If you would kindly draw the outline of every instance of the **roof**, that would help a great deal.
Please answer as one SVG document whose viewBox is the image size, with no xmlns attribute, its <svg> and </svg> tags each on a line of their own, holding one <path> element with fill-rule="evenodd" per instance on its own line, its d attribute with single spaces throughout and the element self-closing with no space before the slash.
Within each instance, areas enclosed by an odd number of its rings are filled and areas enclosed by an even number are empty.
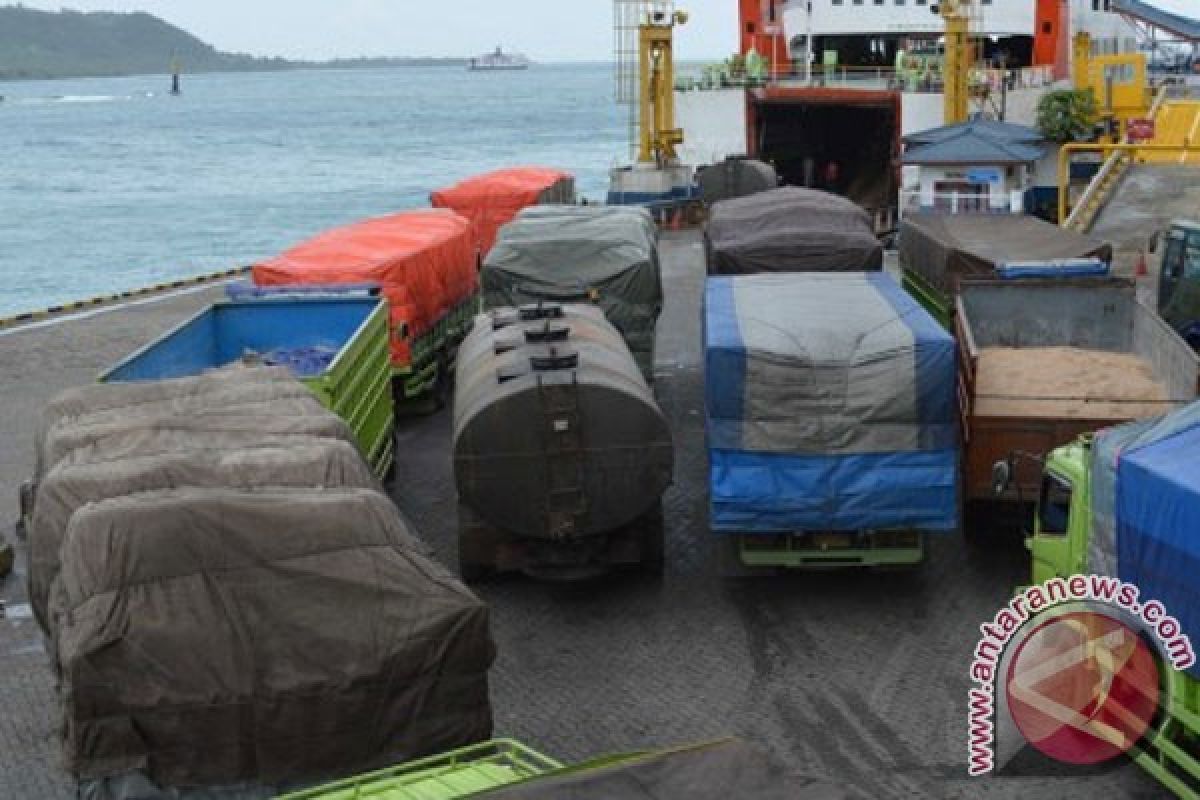
<svg viewBox="0 0 1200 800">
<path fill-rule="evenodd" d="M 981 119 L 915 133 L 905 138 L 906 150 L 902 160 L 904 164 L 1018 164 L 1036 161 L 1045 156 L 1044 137 L 1034 128 Z"/>
<path fill-rule="evenodd" d="M 1139 0 L 1112 0 L 1111 10 L 1147 23 L 1154 27 L 1170 32 L 1181 38 L 1200 42 L 1200 19 L 1166 11 Z"/>
</svg>

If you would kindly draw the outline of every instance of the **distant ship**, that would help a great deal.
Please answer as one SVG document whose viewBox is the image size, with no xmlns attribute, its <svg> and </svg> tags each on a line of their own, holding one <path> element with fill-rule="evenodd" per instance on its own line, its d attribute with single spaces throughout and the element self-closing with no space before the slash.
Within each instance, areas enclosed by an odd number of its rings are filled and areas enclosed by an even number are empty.
<svg viewBox="0 0 1200 800">
<path fill-rule="evenodd" d="M 476 71 L 524 70 L 529 68 L 530 62 L 528 58 L 518 53 L 504 53 L 501 47 L 497 46 L 494 52 L 473 58 L 469 62 L 468 70 Z"/>
</svg>

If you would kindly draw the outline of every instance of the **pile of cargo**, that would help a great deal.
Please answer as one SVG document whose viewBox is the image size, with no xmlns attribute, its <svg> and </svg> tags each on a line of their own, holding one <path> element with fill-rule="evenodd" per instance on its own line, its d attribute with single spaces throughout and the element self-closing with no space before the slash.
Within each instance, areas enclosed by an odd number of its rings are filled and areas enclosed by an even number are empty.
<svg viewBox="0 0 1200 800">
<path fill-rule="evenodd" d="M 454 467 L 460 502 L 460 573 L 468 580 L 507 570 L 576 572 L 601 570 L 617 564 L 636 563 L 660 573 L 663 563 L 662 495 L 672 478 L 673 446 L 667 423 L 621 336 L 598 308 L 582 305 L 540 304 L 532 307 L 496 309 L 478 317 L 459 354 L 454 411 Z"/>
<path fill-rule="evenodd" d="M 801 565 L 814 562 L 876 564 L 912 563 L 921 559 L 920 532 L 954 532 L 957 528 L 958 459 L 954 340 L 887 275 L 876 273 L 808 273 L 709 278 L 706 286 L 704 327 L 706 428 L 709 451 L 710 524 L 715 533 L 740 537 L 743 560 L 753 565 Z"/>
<path fill-rule="evenodd" d="M 449 187 L 431 193 L 431 206 L 452 210 L 470 221 L 474 229 L 476 243 L 479 253 L 485 256 L 494 244 L 497 232 L 501 226 L 512 220 L 522 209 L 540 204 L 573 204 L 575 200 L 574 178 L 571 174 L 557 169 L 538 167 L 520 167 L 499 170 L 467 178 Z"/>
<path fill-rule="evenodd" d="M 761 272 L 856 271 L 877 271 L 882 269 L 883 248 L 875 235 L 871 216 L 855 203 L 841 196 L 811 189 L 786 187 L 717 202 L 711 208 L 704 235 L 708 272 L 714 275 L 752 274 Z"/>
<path fill-rule="evenodd" d="M 122 799 L 169 788 L 257 786 L 265 790 L 375 766 L 481 740 L 492 732 L 486 675 L 494 656 L 486 607 L 428 555 L 357 451 L 350 429 L 282 368 L 233 366 L 193 377 L 89 386 L 68 391 L 49 402 L 37 438 L 38 464 L 29 512 L 30 598 L 60 678 L 66 761 L 86 792 Z"/>
<path fill-rule="evenodd" d="M 603 310 L 608 320 L 620 331 L 648 383 L 653 381 L 655 331 L 663 300 L 662 280 L 657 248 L 657 229 L 648 211 L 641 208 L 549 205 L 528 208 L 501 229 L 497 241 L 485 260 L 481 277 L 485 309 L 515 307 L 538 302 L 593 303 Z"/>
</svg>

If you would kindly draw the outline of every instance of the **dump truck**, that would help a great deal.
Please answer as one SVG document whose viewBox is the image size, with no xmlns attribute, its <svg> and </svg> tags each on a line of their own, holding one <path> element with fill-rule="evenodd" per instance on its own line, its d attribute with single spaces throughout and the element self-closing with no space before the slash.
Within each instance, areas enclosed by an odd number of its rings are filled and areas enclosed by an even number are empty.
<svg viewBox="0 0 1200 800">
<path fill-rule="evenodd" d="M 958 401 L 963 444 L 963 490 L 968 533 L 973 530 L 972 521 L 987 517 L 1002 520 L 1026 513 L 1041 478 L 1028 460 L 1018 465 L 1008 490 L 998 498 L 992 490 L 992 465 L 1015 451 L 1040 457 L 1084 433 L 1130 420 L 1157 415 L 1196 398 L 1200 368 L 1196 353 L 1150 308 L 1137 300 L 1133 281 L 1108 278 L 1083 278 L 1046 281 L 978 281 L 960 286 L 956 302 L 955 327 L 959 350 Z"/>
<path fill-rule="evenodd" d="M 520 308 L 496 309 L 479 316 L 463 344 L 457 364 L 453 439 L 454 473 L 459 496 L 459 559 L 461 575 L 470 581 L 494 572 L 517 571 L 554 578 L 584 577 L 618 564 L 642 564 L 648 571 L 661 572 L 663 565 L 662 495 L 673 477 L 673 445 L 667 422 L 623 338 L 598 307 L 542 303 Z"/>
<path fill-rule="evenodd" d="M 1200 222 L 1174 221 L 1165 233 L 1158 291 L 1158 306 L 1161 316 L 1195 349 L 1200 351 Z"/>
<path fill-rule="evenodd" d="M 752 567 L 910 566 L 923 560 L 925 534 L 955 532 L 958 526 L 958 447 L 955 405 L 955 345 L 949 334 L 887 275 L 882 273 L 793 273 L 711 277 L 707 280 L 704 311 L 705 411 L 709 461 L 710 529 L 734 542 L 742 565 Z"/>
<path fill-rule="evenodd" d="M 1051 450 L 1041 466 L 1037 505 L 1026 544 L 1032 555 L 1032 581 L 1038 585 L 1048 580 L 1086 574 L 1115 577 L 1138 588 L 1141 603 L 1157 600 L 1192 643 L 1200 643 L 1200 596 L 1194 580 L 1200 566 L 1200 474 L 1200 403 L 1193 403 L 1175 412 L 1083 435 L 1068 444 Z M 1131 755 L 1134 761 L 1181 798 L 1200 798 L 1200 668 L 1193 666 L 1181 672 L 1169 661 L 1183 652 L 1166 650 L 1160 662 L 1160 712 Z M 993 466 L 995 487 L 1000 492 L 1010 484 L 1021 456 L 1015 454 Z"/>
<path fill-rule="evenodd" d="M 280 296 L 249 300 L 227 300 L 214 303 L 103 373 L 99 381 L 109 383 L 153 381 L 191 376 L 245 359 L 288 367 L 326 406 L 343 418 L 352 429 L 364 457 L 381 478 L 392 473 L 394 416 L 388 355 L 388 307 L 378 296 L 318 295 L 303 297 Z"/>
</svg>

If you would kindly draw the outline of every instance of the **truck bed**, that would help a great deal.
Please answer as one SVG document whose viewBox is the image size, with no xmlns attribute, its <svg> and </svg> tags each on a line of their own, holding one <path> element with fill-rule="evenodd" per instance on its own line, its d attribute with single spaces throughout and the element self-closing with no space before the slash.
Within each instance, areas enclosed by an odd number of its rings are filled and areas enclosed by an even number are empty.
<svg viewBox="0 0 1200 800">
<path fill-rule="evenodd" d="M 1089 350 L 1073 347 L 1009 348 L 991 347 L 981 351 L 977 367 L 974 412 L 977 416 L 1083 419 L 1120 421 L 1154 415 L 1170 408 L 1166 386 L 1154 376 L 1151 365 L 1135 354 Z"/>
</svg>

